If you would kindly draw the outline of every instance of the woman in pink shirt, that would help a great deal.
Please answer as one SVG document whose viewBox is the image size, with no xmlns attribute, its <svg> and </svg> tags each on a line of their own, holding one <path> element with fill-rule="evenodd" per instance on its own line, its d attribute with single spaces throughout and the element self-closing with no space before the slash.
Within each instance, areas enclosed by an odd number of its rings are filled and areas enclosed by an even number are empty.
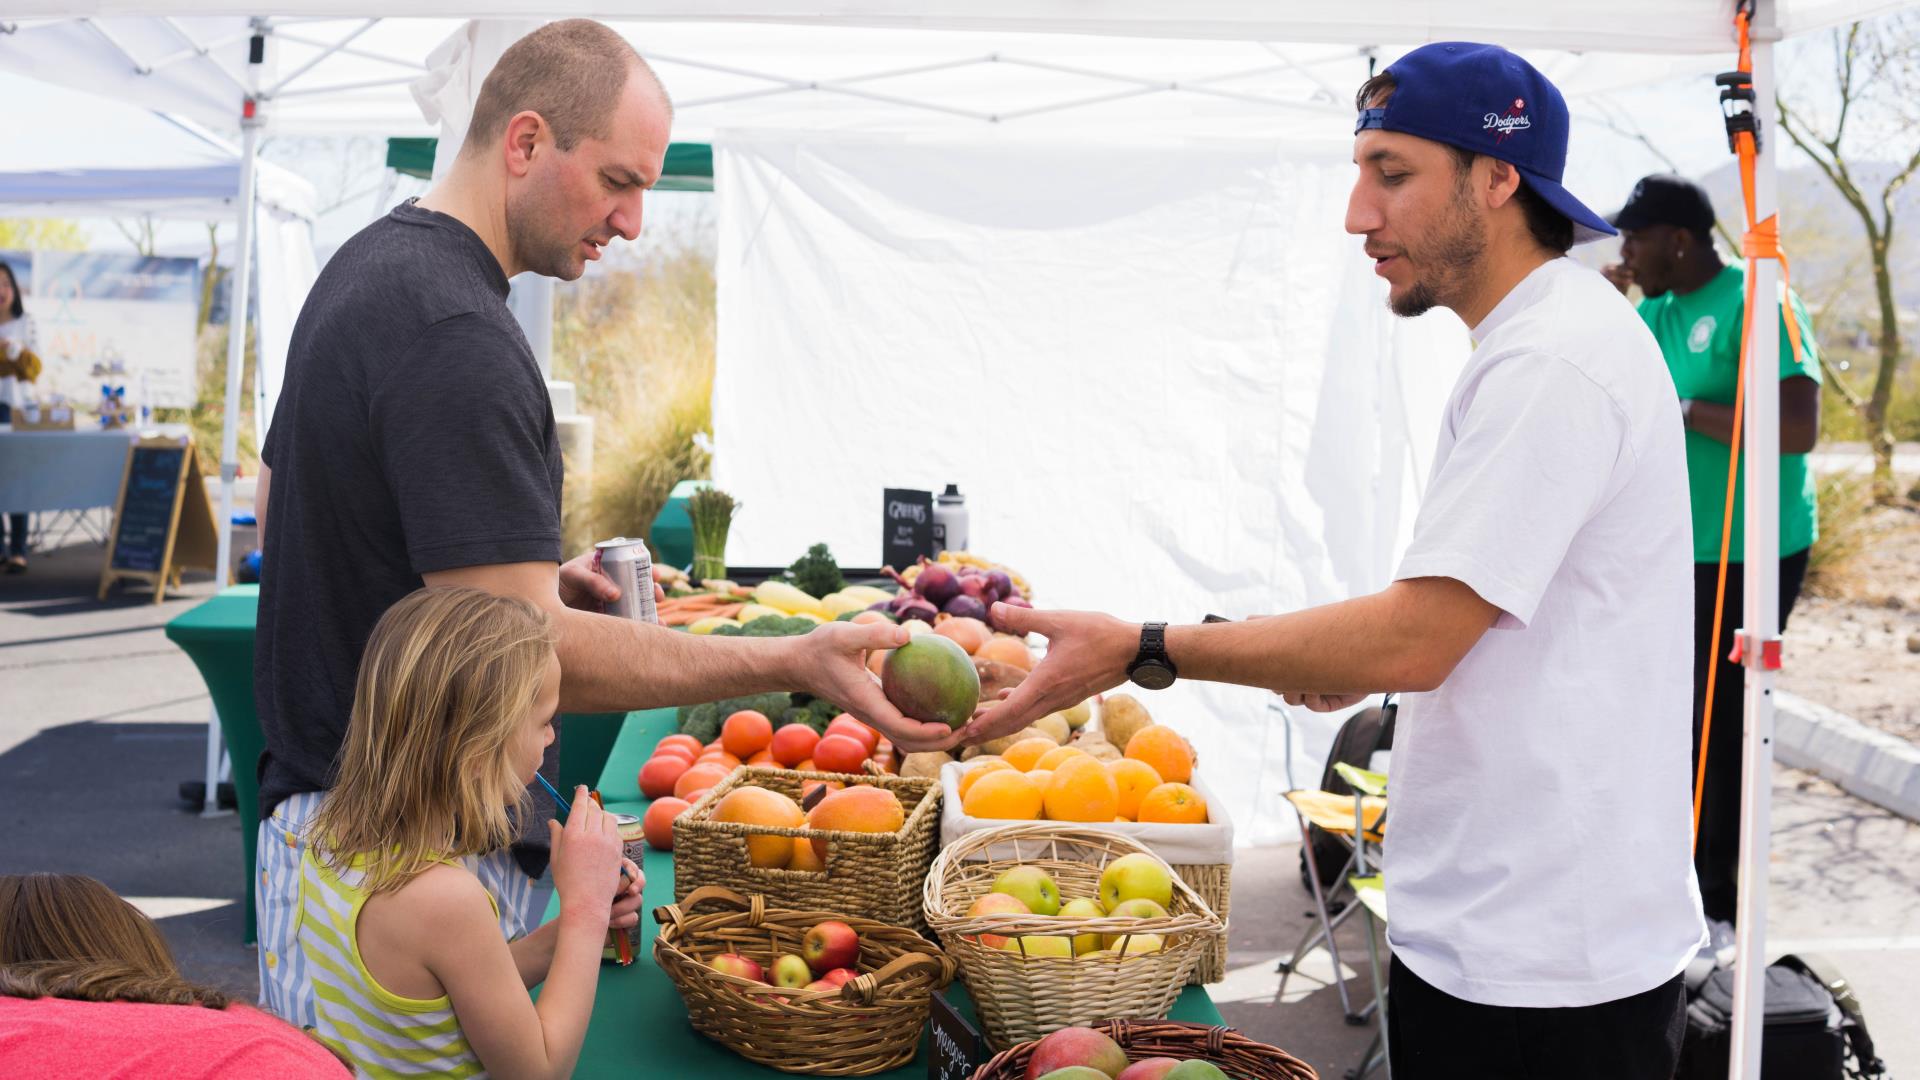
<svg viewBox="0 0 1920 1080">
<path fill-rule="evenodd" d="M 350 1074 L 328 1050 L 301 1032 L 214 989 L 183 980 L 165 943 L 150 920 L 98 881 L 81 875 L 40 874 L 0 876 L 0 1076 L 30 1076 L 49 1079 L 168 1077 L 183 1080 L 240 1076 L 273 1076 L 278 1080 L 340 1080 Z"/>
</svg>

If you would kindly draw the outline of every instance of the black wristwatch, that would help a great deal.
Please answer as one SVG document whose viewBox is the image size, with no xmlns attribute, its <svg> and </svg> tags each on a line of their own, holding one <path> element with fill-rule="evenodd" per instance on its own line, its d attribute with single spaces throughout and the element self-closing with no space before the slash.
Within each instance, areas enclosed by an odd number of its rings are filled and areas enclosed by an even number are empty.
<svg viewBox="0 0 1920 1080">
<path fill-rule="evenodd" d="M 1142 625 L 1140 650 L 1127 669 L 1127 675 L 1132 682 L 1146 689 L 1155 690 L 1167 688 L 1176 680 L 1177 671 L 1166 650 L 1165 639 L 1166 622 L 1149 622 Z"/>
</svg>

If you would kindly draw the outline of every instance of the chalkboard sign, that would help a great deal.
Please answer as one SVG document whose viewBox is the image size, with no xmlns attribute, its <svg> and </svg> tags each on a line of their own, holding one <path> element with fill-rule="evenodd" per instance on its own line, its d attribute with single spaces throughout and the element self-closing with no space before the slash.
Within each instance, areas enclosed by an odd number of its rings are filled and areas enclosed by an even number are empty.
<svg viewBox="0 0 1920 1080">
<path fill-rule="evenodd" d="M 211 507 L 189 437 L 144 439 L 131 445 L 117 502 L 98 594 L 103 599 L 113 582 L 122 578 L 152 583 L 155 603 L 163 599 L 167 581 L 177 582 L 183 567 L 214 569 L 216 541 Z"/>
<path fill-rule="evenodd" d="M 928 1080 L 967 1080 L 989 1057 L 989 1049 L 979 1031 L 950 1004 L 944 993 L 935 992 L 931 997 L 929 1030 Z"/>
<path fill-rule="evenodd" d="M 929 491 L 887 488 L 883 493 L 883 540 L 882 561 L 886 565 L 902 568 L 912 565 L 922 556 L 931 557 L 935 554 L 933 543 L 933 494 Z"/>
</svg>

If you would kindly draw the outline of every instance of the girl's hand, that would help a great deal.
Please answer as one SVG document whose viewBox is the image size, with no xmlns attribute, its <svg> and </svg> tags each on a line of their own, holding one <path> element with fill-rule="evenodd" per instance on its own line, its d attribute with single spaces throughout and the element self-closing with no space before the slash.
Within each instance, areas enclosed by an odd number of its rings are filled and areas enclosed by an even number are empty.
<svg viewBox="0 0 1920 1080">
<path fill-rule="evenodd" d="M 572 912 L 578 912 L 577 918 L 599 923 L 610 921 L 612 901 L 618 886 L 623 847 L 613 817 L 594 803 L 584 785 L 577 786 L 569 818 L 564 828 L 556 821 L 549 822 L 552 851 L 552 874 L 563 917 Z"/>
<path fill-rule="evenodd" d="M 615 929 L 626 929 L 638 925 L 644 882 L 644 878 L 639 868 L 632 860 L 622 858 L 621 865 L 627 870 L 613 899 L 609 927 Z"/>
</svg>

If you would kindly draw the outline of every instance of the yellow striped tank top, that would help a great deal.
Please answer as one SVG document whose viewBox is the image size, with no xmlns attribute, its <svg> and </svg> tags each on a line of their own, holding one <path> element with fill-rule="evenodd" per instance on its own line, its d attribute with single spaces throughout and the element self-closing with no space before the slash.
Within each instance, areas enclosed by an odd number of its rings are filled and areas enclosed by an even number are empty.
<svg viewBox="0 0 1920 1080">
<path fill-rule="evenodd" d="M 485 1078 L 487 1074 L 464 1035 L 447 995 L 431 999 L 407 998 L 386 990 L 364 965 L 356 935 L 357 921 L 369 895 L 362 887 L 358 859 L 343 874 L 326 865 L 309 845 L 302 859 L 298 934 L 316 997 L 316 1037 L 353 1061 L 357 1077 L 375 1080 L 416 1077 Z M 497 915 L 499 903 L 488 893 Z"/>
</svg>

